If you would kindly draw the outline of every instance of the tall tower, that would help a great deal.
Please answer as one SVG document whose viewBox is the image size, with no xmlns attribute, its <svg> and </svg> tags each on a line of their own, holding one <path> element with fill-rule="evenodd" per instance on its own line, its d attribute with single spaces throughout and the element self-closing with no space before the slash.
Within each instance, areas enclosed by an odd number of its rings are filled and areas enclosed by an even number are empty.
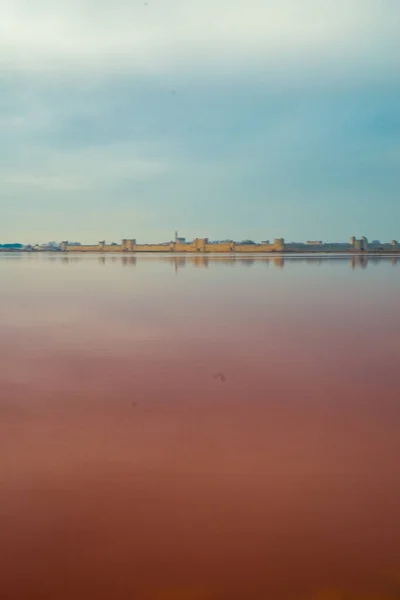
<svg viewBox="0 0 400 600">
<path fill-rule="evenodd" d="M 176 229 L 175 234 L 175 241 L 177 244 L 179 236 L 178 233 L 178 232 Z"/>
</svg>

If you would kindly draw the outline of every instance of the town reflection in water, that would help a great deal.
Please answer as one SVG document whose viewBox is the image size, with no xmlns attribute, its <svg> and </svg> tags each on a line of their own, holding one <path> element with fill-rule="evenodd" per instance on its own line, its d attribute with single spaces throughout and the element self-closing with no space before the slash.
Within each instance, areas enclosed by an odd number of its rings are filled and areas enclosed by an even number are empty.
<svg viewBox="0 0 400 600">
<path fill-rule="evenodd" d="M 324 256 L 306 257 L 301 255 L 293 256 L 283 256 L 266 257 L 261 255 L 254 257 L 216 256 L 194 256 L 146 255 L 139 256 L 98 256 L 94 255 L 76 256 L 63 256 L 59 258 L 52 256 L 47 256 L 48 260 L 59 260 L 64 264 L 72 264 L 95 256 L 100 266 L 112 263 L 119 264 L 123 266 L 136 266 L 140 260 L 153 260 L 171 264 L 176 271 L 184 267 L 207 268 L 214 265 L 231 266 L 241 265 L 248 268 L 261 263 L 267 267 L 284 268 L 285 264 L 306 264 L 312 266 L 320 266 L 329 262 L 347 262 L 351 269 L 366 269 L 369 265 L 390 264 L 394 266 L 400 265 L 400 256 L 375 256 L 369 257 L 365 255 L 350 256 L 346 255 L 336 256 Z"/>
</svg>

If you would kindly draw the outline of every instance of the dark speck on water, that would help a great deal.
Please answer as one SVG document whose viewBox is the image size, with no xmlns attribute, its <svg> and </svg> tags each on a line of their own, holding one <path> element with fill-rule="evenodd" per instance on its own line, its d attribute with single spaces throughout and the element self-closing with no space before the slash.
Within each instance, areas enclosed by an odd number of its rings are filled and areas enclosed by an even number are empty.
<svg viewBox="0 0 400 600">
<path fill-rule="evenodd" d="M 221 372 L 217 372 L 219 373 L 214 374 L 214 378 L 219 381 L 224 382 L 226 381 L 226 376 Z"/>
</svg>

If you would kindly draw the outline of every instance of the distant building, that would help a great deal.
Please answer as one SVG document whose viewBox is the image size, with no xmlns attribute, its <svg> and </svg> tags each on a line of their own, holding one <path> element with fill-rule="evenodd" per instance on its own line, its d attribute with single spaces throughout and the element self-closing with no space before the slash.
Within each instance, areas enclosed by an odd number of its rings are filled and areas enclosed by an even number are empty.
<svg viewBox="0 0 400 600">
<path fill-rule="evenodd" d="M 178 232 L 177 230 L 175 233 L 175 243 L 180 244 L 185 244 L 186 242 L 186 238 L 182 237 L 179 237 Z"/>
<path fill-rule="evenodd" d="M 19 243 L 7 243 L 5 244 L 0 244 L 0 249 L 9 250 L 15 250 L 22 249 L 23 247 L 23 245 Z"/>
<path fill-rule="evenodd" d="M 40 245 L 40 250 L 45 251 L 59 251 L 62 245 L 57 242 L 52 241 L 52 242 L 45 243 Z"/>
<path fill-rule="evenodd" d="M 277 238 L 275 239 L 274 240 L 274 245 L 276 250 L 279 251 L 283 252 L 285 248 L 285 242 L 284 238 Z"/>
<path fill-rule="evenodd" d="M 133 251 L 133 250 L 136 245 L 136 239 L 123 239 L 122 242 L 121 248 L 123 252 L 126 252 Z"/>
<path fill-rule="evenodd" d="M 366 237 L 365 236 L 360 239 L 357 239 L 353 236 L 350 240 L 350 244 L 354 250 L 359 251 L 367 251 L 368 249 L 368 241 Z"/>
</svg>

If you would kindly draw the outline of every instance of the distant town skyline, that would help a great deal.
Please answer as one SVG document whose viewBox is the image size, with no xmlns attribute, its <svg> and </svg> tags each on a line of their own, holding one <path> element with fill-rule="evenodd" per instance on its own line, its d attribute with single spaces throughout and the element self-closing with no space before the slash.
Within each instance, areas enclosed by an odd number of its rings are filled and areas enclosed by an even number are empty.
<svg viewBox="0 0 400 600">
<path fill-rule="evenodd" d="M 52 242 L 41 244 L 0 244 L 0 251 L 44 251 L 88 253 L 113 253 L 117 252 L 130 253 L 152 252 L 161 253 L 169 252 L 184 253 L 223 253 L 228 254 L 237 253 L 291 253 L 295 252 L 308 254 L 317 253 L 382 253 L 386 252 L 400 254 L 400 245 L 396 238 L 390 241 L 369 240 L 364 236 L 359 238 L 352 236 L 348 242 L 340 241 L 332 242 L 320 240 L 296 241 L 288 241 L 283 238 L 277 238 L 259 241 L 247 239 L 243 240 L 226 239 L 222 240 L 211 240 L 207 238 L 201 238 L 187 239 L 175 231 L 174 239 L 168 241 L 140 243 L 136 238 L 123 238 L 120 243 L 101 240 L 96 243 L 83 243 L 74 241 Z"/>
</svg>

